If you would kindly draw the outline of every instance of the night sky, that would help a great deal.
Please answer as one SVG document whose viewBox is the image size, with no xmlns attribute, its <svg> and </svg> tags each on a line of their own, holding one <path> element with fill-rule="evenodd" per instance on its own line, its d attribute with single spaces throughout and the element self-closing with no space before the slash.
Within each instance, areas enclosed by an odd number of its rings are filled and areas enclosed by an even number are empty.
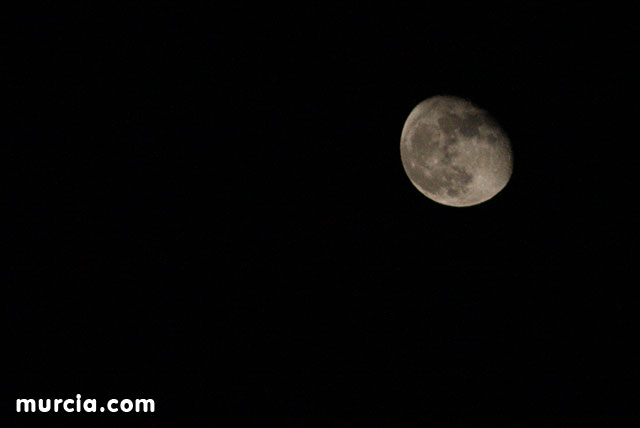
<svg viewBox="0 0 640 428">
<path fill-rule="evenodd" d="M 1 19 L 8 34 L 2 40 L 3 157 L 8 163 L 5 246 L 8 252 L 3 353 L 11 359 L 5 403 L 16 426 L 99 426 L 242 427 L 246 426 L 527 427 L 619 426 L 638 420 L 638 258 L 637 149 L 639 141 L 636 58 L 638 54 L 637 10 L 520 2 L 512 7 L 460 4 L 326 6 L 324 2 L 304 2 L 299 6 L 186 4 L 158 1 L 146 6 L 136 2 L 66 9 L 55 3 Z M 425 198 L 409 181 L 400 162 L 400 136 L 405 119 L 418 102 L 441 93 L 469 99 L 492 114 L 512 140 L 514 173 L 507 187 L 489 202 L 470 208 L 445 207 Z M 154 398 L 158 409 L 152 415 L 16 415 L 15 398 L 67 398 L 79 393 L 86 398 Z"/>
</svg>

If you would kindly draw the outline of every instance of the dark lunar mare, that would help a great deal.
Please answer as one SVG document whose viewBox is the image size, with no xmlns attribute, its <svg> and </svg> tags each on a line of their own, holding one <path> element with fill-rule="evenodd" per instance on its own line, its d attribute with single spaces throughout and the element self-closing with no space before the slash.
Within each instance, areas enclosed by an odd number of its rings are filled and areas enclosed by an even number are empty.
<svg viewBox="0 0 640 428">
<path fill-rule="evenodd" d="M 480 135 L 480 126 L 487 122 L 487 114 L 483 112 L 468 112 L 460 114 L 450 112 L 443 115 L 438 121 L 440 131 L 445 134 L 444 138 L 436 138 L 436 131 L 429 128 L 420 128 L 411 135 L 412 151 L 416 152 L 422 164 L 427 164 L 428 158 L 438 157 L 438 166 L 432 167 L 432 174 L 428 174 L 424 167 L 425 179 L 421 184 L 427 191 L 439 194 L 446 190 L 447 195 L 453 197 L 463 194 L 467 185 L 471 183 L 473 177 L 463 168 L 453 164 L 458 154 L 457 145 L 460 135 L 467 138 Z"/>
</svg>

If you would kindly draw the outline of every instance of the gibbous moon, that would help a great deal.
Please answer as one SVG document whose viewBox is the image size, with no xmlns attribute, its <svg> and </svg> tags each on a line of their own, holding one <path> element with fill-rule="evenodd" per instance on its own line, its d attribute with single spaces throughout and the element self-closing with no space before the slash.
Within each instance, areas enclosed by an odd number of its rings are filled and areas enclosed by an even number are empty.
<svg viewBox="0 0 640 428">
<path fill-rule="evenodd" d="M 512 173 L 513 158 L 509 139 L 494 119 L 485 111 L 466 100 L 451 96 L 435 96 L 422 102 L 415 107 L 406 120 L 401 134 L 401 159 L 407 175 L 417 189 L 432 200 L 445 205 L 459 207 L 476 205 L 491 199 L 507 185 Z"/>
</svg>

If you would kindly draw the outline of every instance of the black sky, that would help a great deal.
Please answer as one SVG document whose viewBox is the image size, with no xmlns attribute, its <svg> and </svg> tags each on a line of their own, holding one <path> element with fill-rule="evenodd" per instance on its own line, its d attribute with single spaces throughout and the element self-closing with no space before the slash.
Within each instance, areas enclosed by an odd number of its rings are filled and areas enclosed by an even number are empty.
<svg viewBox="0 0 640 428">
<path fill-rule="evenodd" d="M 66 8 L 53 4 L 5 19 L 3 98 L 7 107 L 2 134 L 9 164 L 8 289 L 5 353 L 11 358 L 8 408 L 18 396 L 154 397 L 161 411 L 151 416 L 41 415 L 41 423 L 92 424 L 106 420 L 133 426 L 301 426 L 313 423 L 336 426 L 579 426 L 595 421 L 608 426 L 638 418 L 631 396 L 638 376 L 636 147 L 638 140 L 635 61 L 637 50 L 636 12 L 603 5 L 559 6 L 526 1 L 507 8 L 483 5 L 329 6 L 317 1 L 293 7 L 155 3 Z M 511 138 L 515 155 L 514 175 L 505 190 L 485 204 L 463 209 L 440 206 L 421 195 L 407 179 L 399 158 L 399 138 L 404 121 L 415 104 L 438 93 L 468 98 L 494 115 Z M 15 426 L 26 426 L 23 415 L 13 414 Z"/>
</svg>

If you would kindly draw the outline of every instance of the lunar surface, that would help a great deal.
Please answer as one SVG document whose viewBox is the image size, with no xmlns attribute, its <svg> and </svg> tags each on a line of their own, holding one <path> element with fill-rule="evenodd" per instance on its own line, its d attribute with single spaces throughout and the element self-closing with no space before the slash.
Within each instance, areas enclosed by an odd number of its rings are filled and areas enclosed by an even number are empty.
<svg viewBox="0 0 640 428">
<path fill-rule="evenodd" d="M 489 200 L 503 189 L 511 177 L 513 160 L 510 141 L 495 120 L 485 111 L 466 100 L 451 96 L 435 96 L 422 102 L 415 107 L 407 119 L 403 128 L 401 138 L 401 157 L 404 168 L 410 180 L 418 190 L 431 199 L 444 205 L 460 207 L 476 205 Z"/>
</svg>

